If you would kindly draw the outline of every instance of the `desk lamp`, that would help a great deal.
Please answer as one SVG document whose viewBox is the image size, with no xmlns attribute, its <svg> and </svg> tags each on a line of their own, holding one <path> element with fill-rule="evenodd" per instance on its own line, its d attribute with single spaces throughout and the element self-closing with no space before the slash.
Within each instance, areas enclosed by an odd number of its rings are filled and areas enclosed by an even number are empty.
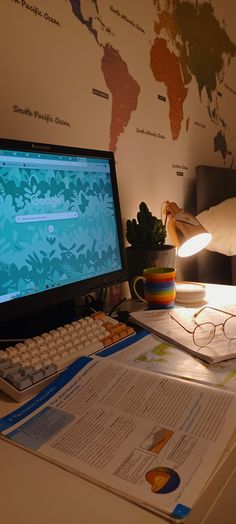
<svg viewBox="0 0 236 524">
<path fill-rule="evenodd" d="M 165 201 L 162 208 L 165 218 L 165 224 L 172 241 L 177 248 L 177 253 L 179 257 L 188 257 L 197 253 L 206 247 L 211 240 L 212 236 L 200 223 L 193 215 L 180 209 L 175 202 Z M 176 296 L 175 303 L 186 306 L 196 306 L 204 300 L 205 296 L 205 286 L 201 284 L 186 282 L 176 284 Z"/>
<path fill-rule="evenodd" d="M 173 243 L 177 248 L 177 254 L 181 257 L 187 257 L 197 253 L 206 247 L 212 239 L 212 235 L 206 230 L 194 216 L 189 213 L 184 211 L 174 202 L 165 201 L 163 205 L 163 213 L 165 216 L 165 225 L 167 225 L 167 229 Z"/>
</svg>

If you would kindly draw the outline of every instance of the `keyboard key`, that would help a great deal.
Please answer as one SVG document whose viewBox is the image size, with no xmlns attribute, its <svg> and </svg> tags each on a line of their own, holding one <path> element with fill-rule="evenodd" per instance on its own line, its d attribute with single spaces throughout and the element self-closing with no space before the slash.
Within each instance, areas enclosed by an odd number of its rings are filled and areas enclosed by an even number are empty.
<svg viewBox="0 0 236 524">
<path fill-rule="evenodd" d="M 34 384 L 44 379 L 45 378 L 45 374 L 43 369 L 39 369 L 41 370 L 35 371 L 31 376 L 30 374 L 30 379 L 31 379 L 33 384 Z"/>
<path fill-rule="evenodd" d="M 30 377 L 28 376 L 24 377 L 20 376 L 19 379 L 17 378 L 16 377 L 13 383 L 15 387 L 21 391 L 24 390 L 33 384 L 33 383 Z"/>
</svg>

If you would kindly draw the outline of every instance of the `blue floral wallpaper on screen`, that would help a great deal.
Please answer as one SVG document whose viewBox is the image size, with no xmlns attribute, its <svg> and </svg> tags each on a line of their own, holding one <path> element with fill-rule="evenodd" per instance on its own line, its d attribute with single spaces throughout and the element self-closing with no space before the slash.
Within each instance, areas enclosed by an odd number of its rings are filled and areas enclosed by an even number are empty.
<svg viewBox="0 0 236 524">
<path fill-rule="evenodd" d="M 13 294 L 22 295 L 43 290 L 60 285 L 116 270 L 120 267 L 119 249 L 115 221 L 111 183 L 109 178 L 105 173 L 57 170 L 53 169 L 38 169 L 2 166 L 0 172 L 0 295 Z"/>
</svg>

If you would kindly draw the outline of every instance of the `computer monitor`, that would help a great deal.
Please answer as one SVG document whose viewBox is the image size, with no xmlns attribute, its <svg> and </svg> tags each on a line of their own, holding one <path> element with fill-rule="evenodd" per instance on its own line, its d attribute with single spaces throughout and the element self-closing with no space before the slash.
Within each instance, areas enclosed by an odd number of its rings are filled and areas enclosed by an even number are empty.
<svg viewBox="0 0 236 524">
<path fill-rule="evenodd" d="M 0 322 L 18 318 L 34 312 L 43 314 L 43 309 L 69 301 L 126 279 L 125 257 L 122 226 L 114 157 L 112 152 L 65 146 L 1 139 L 0 146 Z"/>
</svg>

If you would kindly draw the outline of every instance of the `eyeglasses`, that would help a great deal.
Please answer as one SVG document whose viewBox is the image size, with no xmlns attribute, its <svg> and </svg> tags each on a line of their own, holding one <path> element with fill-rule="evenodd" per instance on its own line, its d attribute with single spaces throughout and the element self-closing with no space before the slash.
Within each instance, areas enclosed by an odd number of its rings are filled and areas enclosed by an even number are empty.
<svg viewBox="0 0 236 524">
<path fill-rule="evenodd" d="M 215 335 L 216 329 L 218 326 L 222 326 L 222 330 L 225 336 L 228 340 L 232 340 L 236 339 L 236 315 L 232 314 L 228 312 L 214 307 L 208 306 L 204 306 L 198 311 L 194 314 L 192 318 L 196 325 L 193 331 L 190 330 L 183 326 L 182 323 L 169 313 L 170 317 L 182 327 L 186 332 L 191 333 L 193 337 L 193 341 L 197 346 L 202 347 L 207 345 L 211 342 Z M 212 322 L 208 322 L 198 323 L 196 319 L 206 309 L 214 310 L 225 314 L 230 316 L 224 321 L 216 324 Z"/>
</svg>

